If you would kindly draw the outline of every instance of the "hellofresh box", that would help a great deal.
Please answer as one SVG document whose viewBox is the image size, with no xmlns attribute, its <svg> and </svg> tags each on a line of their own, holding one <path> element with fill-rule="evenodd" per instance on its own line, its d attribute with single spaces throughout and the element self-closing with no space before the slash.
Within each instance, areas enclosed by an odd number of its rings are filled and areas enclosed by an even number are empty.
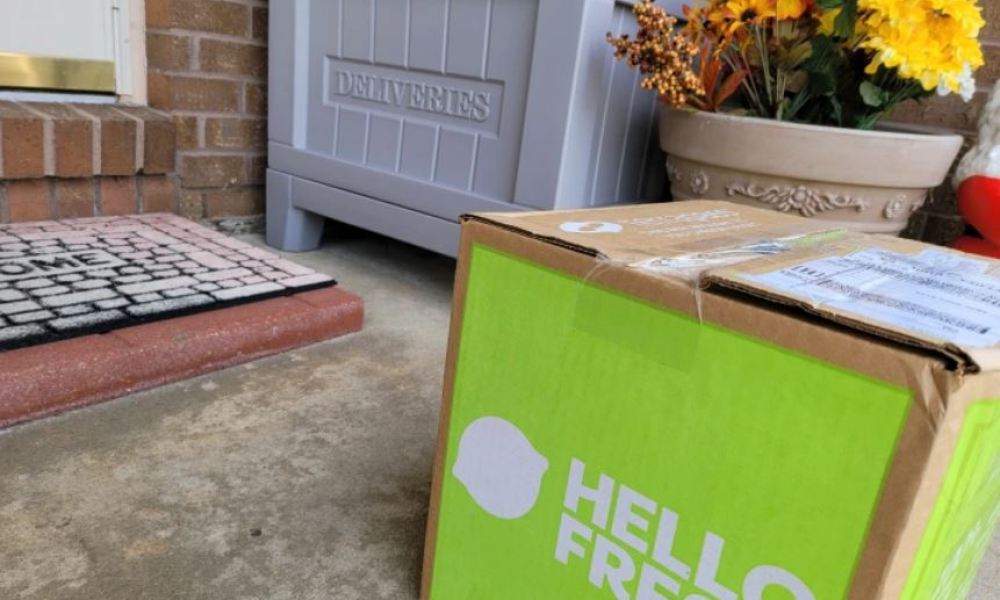
<svg viewBox="0 0 1000 600">
<path fill-rule="evenodd" d="M 1000 515 L 1000 265 L 913 242 L 832 231 L 816 222 L 717 202 L 687 202 L 576 212 L 470 216 L 464 222 L 424 572 L 423 597 L 435 600 L 502 599 L 735 600 L 964 599 Z"/>
</svg>

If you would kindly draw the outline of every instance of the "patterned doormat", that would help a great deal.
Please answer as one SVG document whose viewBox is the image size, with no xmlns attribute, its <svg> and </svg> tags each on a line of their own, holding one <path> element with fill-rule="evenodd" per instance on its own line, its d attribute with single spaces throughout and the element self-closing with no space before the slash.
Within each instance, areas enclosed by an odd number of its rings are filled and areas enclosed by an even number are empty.
<svg viewBox="0 0 1000 600">
<path fill-rule="evenodd" d="M 334 285 L 334 279 L 170 213 L 125 217 L 105 217 L 0 225 L 0 351 L 49 341 L 120 328 L 124 326 Z"/>
</svg>

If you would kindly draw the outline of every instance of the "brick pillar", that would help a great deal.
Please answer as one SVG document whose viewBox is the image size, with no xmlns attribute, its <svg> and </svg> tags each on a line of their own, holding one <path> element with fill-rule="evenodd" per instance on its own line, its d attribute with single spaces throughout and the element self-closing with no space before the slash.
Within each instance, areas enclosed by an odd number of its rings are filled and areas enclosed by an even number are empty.
<svg viewBox="0 0 1000 600">
<path fill-rule="evenodd" d="M 171 113 L 177 130 L 177 166 L 181 187 L 180 212 L 195 219 L 257 215 L 263 212 L 266 134 L 267 2 L 260 0 L 146 0 L 149 101 L 152 106 Z"/>
</svg>

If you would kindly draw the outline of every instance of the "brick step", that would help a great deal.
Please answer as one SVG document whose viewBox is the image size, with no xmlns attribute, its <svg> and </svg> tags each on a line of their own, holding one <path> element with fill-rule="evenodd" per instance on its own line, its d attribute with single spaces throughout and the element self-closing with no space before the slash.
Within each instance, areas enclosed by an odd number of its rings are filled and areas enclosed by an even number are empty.
<svg viewBox="0 0 1000 600">
<path fill-rule="evenodd" d="M 0 164 L 0 177 L 7 179 L 35 179 L 43 177 L 78 178 L 97 176 L 131 176 L 139 173 L 163 175 L 174 171 L 176 140 L 176 131 L 172 117 L 164 112 L 146 107 L 79 103 L 51 103 L 0 101 L 0 130 L 2 137 L 2 160 Z"/>
<path fill-rule="evenodd" d="M 178 188 L 176 179 L 173 175 L 133 176 L 62 179 L 56 178 L 25 179 L 0 181 L 0 222 L 26 222 L 79 217 L 128 215 L 143 213 L 178 212 Z"/>
</svg>

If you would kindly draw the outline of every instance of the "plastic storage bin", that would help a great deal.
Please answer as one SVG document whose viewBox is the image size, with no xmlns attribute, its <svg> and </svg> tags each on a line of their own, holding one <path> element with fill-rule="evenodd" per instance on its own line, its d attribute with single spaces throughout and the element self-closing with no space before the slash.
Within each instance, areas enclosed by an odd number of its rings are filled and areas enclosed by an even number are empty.
<svg viewBox="0 0 1000 600">
<path fill-rule="evenodd" d="M 471 212 L 579 208 L 660 198 L 664 187 L 662 161 L 654 134 L 655 94 L 637 88 L 636 73 L 615 62 L 604 35 L 634 27 L 629 3 L 600 0 L 294 0 L 270 5 L 269 152 L 267 215 L 267 243 L 285 250 L 300 251 L 317 247 L 326 216 L 447 254 L 456 254 L 460 214 Z"/>
</svg>

